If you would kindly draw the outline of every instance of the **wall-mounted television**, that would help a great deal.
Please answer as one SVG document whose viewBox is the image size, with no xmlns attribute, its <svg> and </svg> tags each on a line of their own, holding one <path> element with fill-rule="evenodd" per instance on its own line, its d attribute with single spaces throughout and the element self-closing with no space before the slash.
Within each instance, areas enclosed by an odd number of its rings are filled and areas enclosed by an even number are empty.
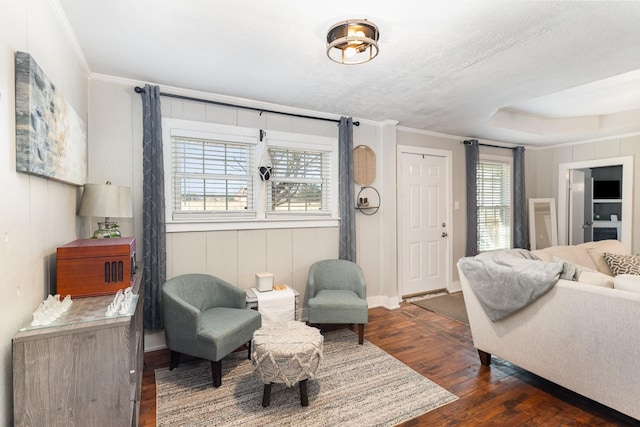
<svg viewBox="0 0 640 427">
<path fill-rule="evenodd" d="M 621 199 L 621 180 L 594 180 L 593 185 L 593 199 Z"/>
</svg>

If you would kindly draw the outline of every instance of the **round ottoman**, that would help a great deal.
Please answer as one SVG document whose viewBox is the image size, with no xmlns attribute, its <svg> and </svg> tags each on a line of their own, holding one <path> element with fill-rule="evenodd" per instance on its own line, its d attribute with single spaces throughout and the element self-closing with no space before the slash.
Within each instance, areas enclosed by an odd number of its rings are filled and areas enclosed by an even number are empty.
<svg viewBox="0 0 640 427">
<path fill-rule="evenodd" d="M 255 371 L 265 385 L 262 404 L 265 408 L 270 405 L 271 383 L 284 383 L 288 388 L 299 382 L 301 406 L 308 406 L 307 380 L 314 377 L 322 359 L 323 337 L 318 329 L 307 326 L 303 322 L 290 321 L 255 330 L 252 342 L 252 362 Z"/>
</svg>

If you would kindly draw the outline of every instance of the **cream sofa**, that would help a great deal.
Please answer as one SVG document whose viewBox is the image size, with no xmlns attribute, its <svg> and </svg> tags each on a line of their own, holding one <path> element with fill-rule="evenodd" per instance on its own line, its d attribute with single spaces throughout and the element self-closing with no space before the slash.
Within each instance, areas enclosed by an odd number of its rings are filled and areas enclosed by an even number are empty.
<svg viewBox="0 0 640 427">
<path fill-rule="evenodd" d="M 607 287 L 616 282 L 603 258 L 603 252 L 627 254 L 627 250 L 618 241 L 601 241 L 572 246 L 558 246 L 532 252 L 539 258 L 548 261 L 561 259 L 592 270 L 580 275 L 578 281 L 560 280 L 546 293 L 531 304 L 502 320 L 493 322 L 488 318 L 459 266 L 460 277 L 474 344 L 478 350 L 482 364 L 489 366 L 492 354 L 544 378 L 632 417 L 640 420 L 640 293 Z"/>
</svg>

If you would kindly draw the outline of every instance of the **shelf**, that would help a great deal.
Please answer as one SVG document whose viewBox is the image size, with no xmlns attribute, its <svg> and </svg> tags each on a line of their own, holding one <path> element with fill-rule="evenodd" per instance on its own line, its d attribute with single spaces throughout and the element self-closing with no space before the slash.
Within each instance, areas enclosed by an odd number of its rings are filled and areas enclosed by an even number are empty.
<svg viewBox="0 0 640 427">
<path fill-rule="evenodd" d="M 622 203 L 622 199 L 593 199 L 593 203 Z"/>
<path fill-rule="evenodd" d="M 600 220 L 594 220 L 592 226 L 596 228 L 621 227 L 621 221 Z"/>
<path fill-rule="evenodd" d="M 358 194 L 356 199 L 357 203 L 355 209 L 366 215 L 373 215 L 377 213 L 380 208 L 381 201 L 379 192 L 375 188 L 371 186 L 362 186 Z M 377 205 L 369 205 L 367 200 L 367 204 L 360 204 L 361 196 L 365 190 L 370 189 L 374 193 L 377 198 Z"/>
</svg>

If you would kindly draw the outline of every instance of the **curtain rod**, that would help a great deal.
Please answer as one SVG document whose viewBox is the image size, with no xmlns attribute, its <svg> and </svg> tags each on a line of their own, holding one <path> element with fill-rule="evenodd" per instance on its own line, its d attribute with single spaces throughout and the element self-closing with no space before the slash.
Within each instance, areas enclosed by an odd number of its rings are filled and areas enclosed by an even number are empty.
<svg viewBox="0 0 640 427">
<path fill-rule="evenodd" d="M 512 150 L 514 150 L 518 147 L 511 147 L 495 145 L 492 144 L 478 143 L 478 145 L 483 146 L 497 148 L 507 149 Z M 477 143 L 477 140 L 465 140 L 461 142 L 465 145 L 470 145 L 472 141 L 476 141 Z"/>
<path fill-rule="evenodd" d="M 205 103 L 213 104 L 221 106 L 246 109 L 254 111 L 258 111 L 261 113 L 271 113 L 285 115 L 294 117 L 311 119 L 339 123 L 340 120 L 297 114 L 252 107 L 204 99 L 180 95 L 160 92 L 160 96 Z M 144 93 L 145 88 L 136 86 L 134 89 L 136 93 Z M 357 121 L 353 121 L 353 126 L 359 126 L 361 122 Z"/>
</svg>

